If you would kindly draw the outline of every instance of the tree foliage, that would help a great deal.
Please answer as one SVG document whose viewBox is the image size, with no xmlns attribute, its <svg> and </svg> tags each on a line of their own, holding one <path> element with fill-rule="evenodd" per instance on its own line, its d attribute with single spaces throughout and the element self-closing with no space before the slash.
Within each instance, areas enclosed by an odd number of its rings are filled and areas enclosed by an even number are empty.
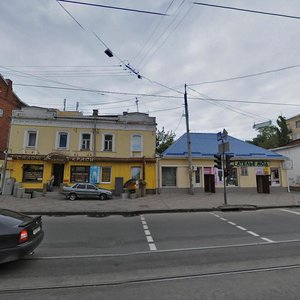
<svg viewBox="0 0 300 300">
<path fill-rule="evenodd" d="M 160 130 L 158 129 L 156 133 L 156 152 L 159 154 L 163 153 L 168 147 L 172 145 L 176 136 L 176 135 L 172 130 L 166 132 L 163 126 L 162 130 Z"/>
<path fill-rule="evenodd" d="M 291 132 L 288 127 L 286 122 L 286 118 L 282 116 L 279 116 L 276 121 L 277 125 L 278 126 L 272 125 L 257 129 L 258 133 L 258 135 L 251 141 L 247 141 L 249 142 L 256 145 L 267 149 L 272 148 L 278 147 L 286 144 L 290 141 L 290 137 L 289 135 Z"/>
</svg>

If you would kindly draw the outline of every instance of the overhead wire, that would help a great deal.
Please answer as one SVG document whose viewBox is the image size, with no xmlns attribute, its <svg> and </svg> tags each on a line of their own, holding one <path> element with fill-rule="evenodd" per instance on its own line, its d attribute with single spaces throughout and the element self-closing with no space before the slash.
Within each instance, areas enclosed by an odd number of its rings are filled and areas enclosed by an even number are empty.
<svg viewBox="0 0 300 300">
<path fill-rule="evenodd" d="M 300 19 L 300 16 L 296 16 L 284 14 L 275 13 L 262 11 L 258 10 L 254 10 L 241 8 L 228 6 L 224 6 L 212 4 L 205 3 L 199 2 L 193 2 L 193 4 L 198 5 L 210 7 L 217 8 L 232 10 L 245 12 L 259 14 L 267 15 L 271 16 L 288 18 L 295 19 Z"/>
<path fill-rule="evenodd" d="M 189 84 L 189 86 L 194 86 L 207 84 L 211 84 L 223 82 L 232 81 L 247 78 L 259 76 L 267 74 L 279 72 L 295 68 L 299 68 L 300 67 L 300 63 L 295 65 L 290 66 L 274 69 L 260 72 L 244 75 L 228 78 L 211 81 L 204 81 L 199 83 Z"/>
<path fill-rule="evenodd" d="M 97 4 L 93 3 L 76 1 L 66 0 L 57 0 L 57 1 L 70 3 L 80 5 L 90 6 L 95 7 L 99 7 L 108 9 L 112 9 L 117 10 L 126 11 L 138 13 L 149 14 L 163 16 L 168 16 L 164 13 L 157 12 L 142 10 L 134 9 L 130 8 L 113 6 L 107 5 Z"/>
</svg>

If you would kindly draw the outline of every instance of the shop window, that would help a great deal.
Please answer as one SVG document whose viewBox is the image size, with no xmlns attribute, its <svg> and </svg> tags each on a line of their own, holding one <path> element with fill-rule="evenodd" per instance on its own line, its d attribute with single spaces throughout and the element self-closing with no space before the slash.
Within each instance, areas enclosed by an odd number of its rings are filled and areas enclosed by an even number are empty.
<svg viewBox="0 0 300 300">
<path fill-rule="evenodd" d="M 162 167 L 162 186 L 176 186 L 176 176 L 177 168 L 175 167 Z"/>
<path fill-rule="evenodd" d="M 71 176 L 70 181 L 73 182 L 89 182 L 89 178 L 90 168 L 89 166 L 71 166 Z"/>
<path fill-rule="evenodd" d="M 280 186 L 279 171 L 279 169 L 277 168 L 271 168 L 271 185 L 274 186 Z"/>
<path fill-rule="evenodd" d="M 91 134 L 89 133 L 83 133 L 81 136 L 81 150 L 90 150 L 91 138 Z"/>
<path fill-rule="evenodd" d="M 142 136 L 140 135 L 132 135 L 131 140 L 131 151 L 136 152 L 141 152 L 142 150 Z"/>
<path fill-rule="evenodd" d="M 57 148 L 60 149 L 67 149 L 68 147 L 68 134 L 69 136 L 68 132 L 59 132 L 58 135 Z"/>
<path fill-rule="evenodd" d="M 23 167 L 23 182 L 42 182 L 43 178 L 43 171 L 44 167 L 43 165 L 33 164 L 34 165 L 28 164 L 24 164 Z"/>
<path fill-rule="evenodd" d="M 102 167 L 101 170 L 102 170 L 101 175 L 101 183 L 110 183 L 111 181 L 111 167 Z"/>
<path fill-rule="evenodd" d="M 31 130 L 29 131 L 27 131 L 26 142 L 26 147 L 36 147 L 37 141 L 37 131 Z"/>
<path fill-rule="evenodd" d="M 113 135 L 111 134 L 104 134 L 103 139 L 103 151 L 113 151 Z"/>
<path fill-rule="evenodd" d="M 131 178 L 133 179 L 137 179 L 135 180 L 141 179 L 141 168 L 139 167 L 132 167 L 131 170 Z"/>
<path fill-rule="evenodd" d="M 248 176 L 248 167 L 243 167 L 242 165 L 241 170 L 241 176 Z"/>
</svg>

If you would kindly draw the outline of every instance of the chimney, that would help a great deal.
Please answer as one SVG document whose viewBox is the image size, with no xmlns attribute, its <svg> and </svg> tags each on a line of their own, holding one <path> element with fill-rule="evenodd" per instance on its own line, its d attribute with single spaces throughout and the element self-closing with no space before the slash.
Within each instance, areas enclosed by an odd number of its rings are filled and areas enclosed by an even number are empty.
<svg viewBox="0 0 300 300">
<path fill-rule="evenodd" d="M 5 79 L 6 83 L 8 87 L 7 90 L 7 94 L 12 94 L 13 90 L 12 89 L 12 80 L 8 79 Z"/>
<path fill-rule="evenodd" d="M 97 117 L 98 115 L 98 109 L 93 109 L 93 117 Z"/>
</svg>

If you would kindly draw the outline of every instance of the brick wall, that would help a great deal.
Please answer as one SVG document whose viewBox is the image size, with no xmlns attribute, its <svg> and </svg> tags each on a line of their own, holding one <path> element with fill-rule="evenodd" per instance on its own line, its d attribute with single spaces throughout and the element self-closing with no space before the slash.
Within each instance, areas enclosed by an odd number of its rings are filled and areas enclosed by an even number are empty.
<svg viewBox="0 0 300 300">
<path fill-rule="evenodd" d="M 0 160 L 4 159 L 4 151 L 7 147 L 9 131 L 11 115 L 13 109 L 18 109 L 22 107 L 27 105 L 20 100 L 17 95 L 13 92 L 12 81 L 8 79 L 4 79 L 0 73 Z"/>
</svg>

